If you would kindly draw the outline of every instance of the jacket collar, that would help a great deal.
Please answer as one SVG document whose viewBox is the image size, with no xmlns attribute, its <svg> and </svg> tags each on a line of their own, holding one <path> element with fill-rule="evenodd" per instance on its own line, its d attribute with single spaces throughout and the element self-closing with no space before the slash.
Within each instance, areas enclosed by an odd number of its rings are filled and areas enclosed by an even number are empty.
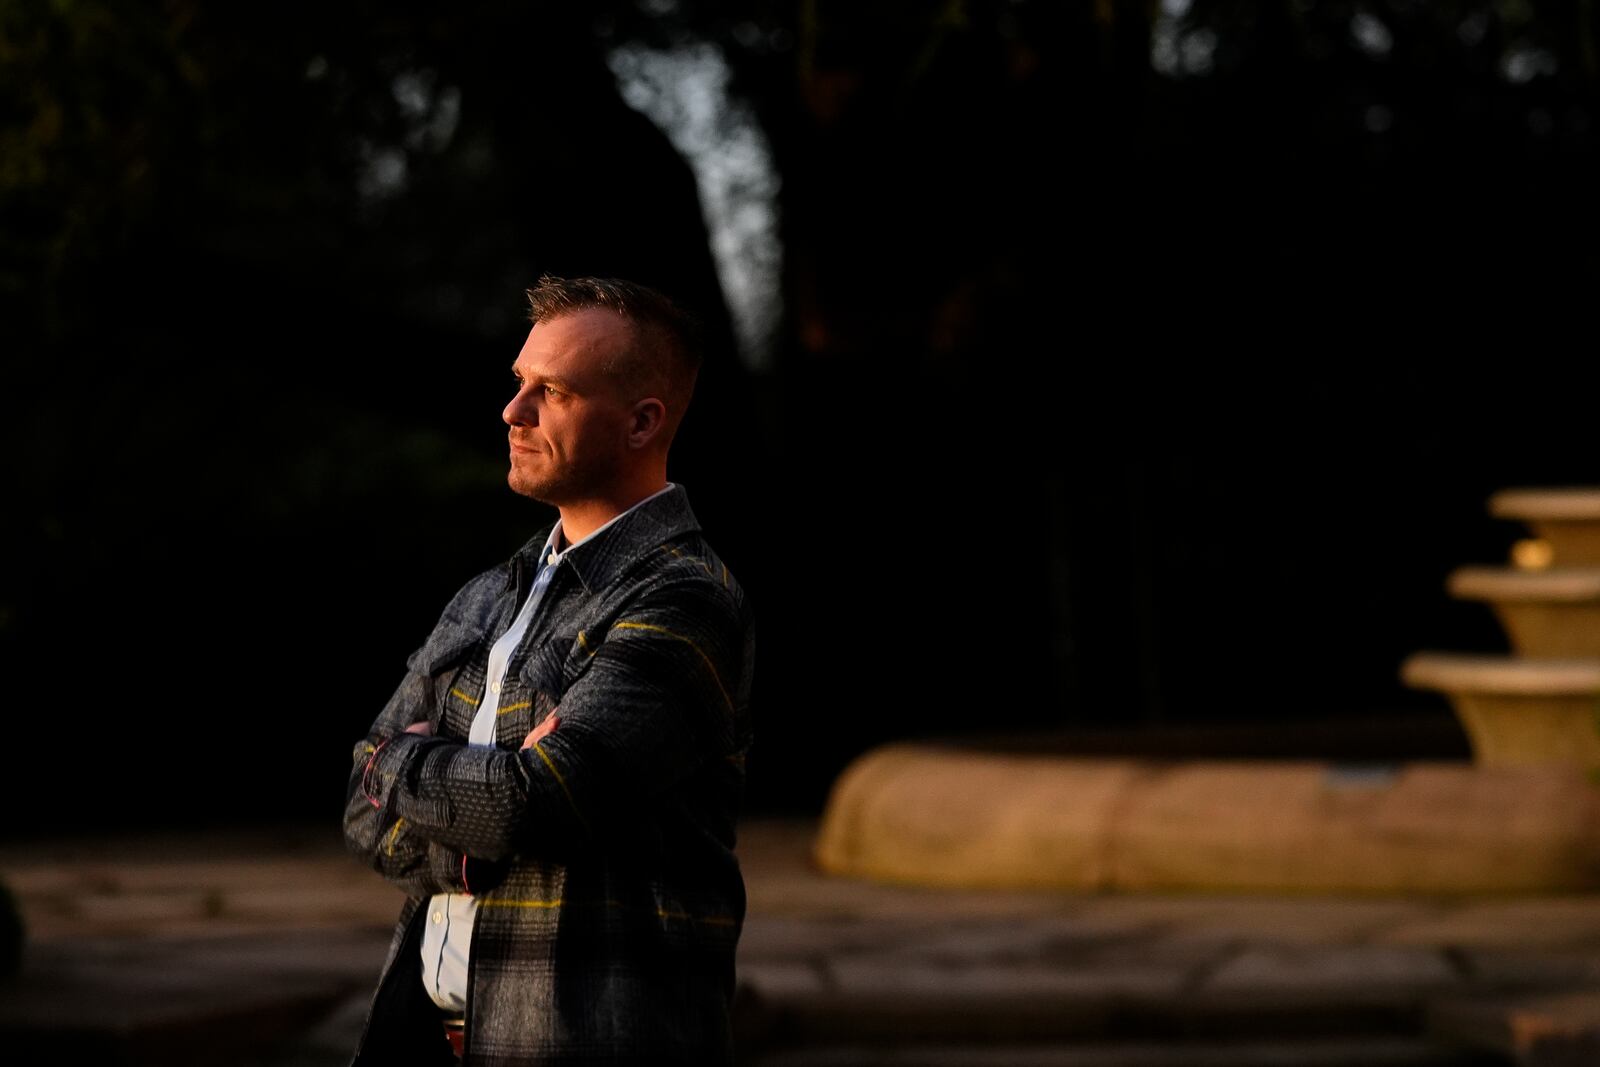
<svg viewBox="0 0 1600 1067">
<path fill-rule="evenodd" d="M 678 536 L 701 528 L 689 504 L 686 492 L 681 485 L 675 484 L 666 491 L 633 508 L 599 533 L 567 549 L 562 555 L 562 563 L 571 566 L 585 588 L 592 591 L 605 587 L 636 559 Z M 552 523 L 516 553 L 523 563 L 537 570 L 538 556 L 547 542 Z"/>
</svg>

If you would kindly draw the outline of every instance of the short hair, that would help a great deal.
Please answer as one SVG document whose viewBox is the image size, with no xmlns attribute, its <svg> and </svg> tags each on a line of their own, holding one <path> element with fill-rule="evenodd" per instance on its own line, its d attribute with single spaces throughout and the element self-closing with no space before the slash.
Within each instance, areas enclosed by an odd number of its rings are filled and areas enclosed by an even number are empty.
<svg viewBox="0 0 1600 1067">
<path fill-rule="evenodd" d="M 604 369 L 636 395 L 657 395 L 669 403 L 669 429 L 674 432 L 691 397 L 702 361 L 700 324 L 690 314 L 660 292 L 640 284 L 622 279 L 585 277 L 563 278 L 545 274 L 527 292 L 530 307 L 529 318 L 534 323 L 593 308 L 609 309 L 626 319 L 634 327 L 635 343 L 628 352 L 617 354 Z"/>
</svg>

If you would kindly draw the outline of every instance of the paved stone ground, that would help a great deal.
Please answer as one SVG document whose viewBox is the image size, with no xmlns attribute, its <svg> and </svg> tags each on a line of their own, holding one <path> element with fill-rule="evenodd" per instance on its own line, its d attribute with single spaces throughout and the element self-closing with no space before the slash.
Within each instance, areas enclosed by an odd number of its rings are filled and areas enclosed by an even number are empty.
<svg viewBox="0 0 1600 1067">
<path fill-rule="evenodd" d="M 739 1037 L 744 1062 L 762 1067 L 856 1067 L 867 1064 L 1075 1067 L 1433 1065 L 1594 1063 L 1600 1024 L 1600 896 L 1497 899 L 1096 895 L 948 891 L 874 885 L 822 877 L 808 865 L 814 822 L 766 819 L 747 822 L 740 847 L 751 903 L 740 955 Z M 22 975 L 0 988 L 0 1026 L 7 1048 L 54 1064 L 238 1063 L 252 1067 L 329 1067 L 347 1062 L 401 897 L 343 853 L 335 828 L 317 828 L 0 847 L 0 874 L 19 895 L 31 937 Z"/>
</svg>

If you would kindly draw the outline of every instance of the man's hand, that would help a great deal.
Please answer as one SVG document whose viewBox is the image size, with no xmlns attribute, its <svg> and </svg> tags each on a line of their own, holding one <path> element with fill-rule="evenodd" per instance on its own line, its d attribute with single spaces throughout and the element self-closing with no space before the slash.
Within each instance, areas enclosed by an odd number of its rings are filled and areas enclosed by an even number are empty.
<svg viewBox="0 0 1600 1067">
<path fill-rule="evenodd" d="M 559 719 L 555 712 L 553 708 L 551 714 L 528 734 L 519 749 L 524 750 L 531 748 L 535 743 L 555 730 L 559 724 Z"/>
<path fill-rule="evenodd" d="M 405 728 L 405 732 L 425 736 L 432 736 L 433 732 L 433 728 L 430 722 L 425 720 L 410 724 Z"/>
</svg>

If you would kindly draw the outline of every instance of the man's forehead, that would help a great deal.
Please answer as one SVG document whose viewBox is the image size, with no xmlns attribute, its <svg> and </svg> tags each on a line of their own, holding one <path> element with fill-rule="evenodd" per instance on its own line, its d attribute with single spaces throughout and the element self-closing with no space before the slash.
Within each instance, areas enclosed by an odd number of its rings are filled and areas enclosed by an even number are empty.
<svg viewBox="0 0 1600 1067">
<path fill-rule="evenodd" d="M 570 312 L 541 320 L 533 325 L 515 362 L 516 368 L 524 370 L 547 370 L 570 375 L 588 370 L 598 371 L 628 350 L 633 341 L 632 325 L 627 319 L 609 309 L 595 308 Z"/>
</svg>

